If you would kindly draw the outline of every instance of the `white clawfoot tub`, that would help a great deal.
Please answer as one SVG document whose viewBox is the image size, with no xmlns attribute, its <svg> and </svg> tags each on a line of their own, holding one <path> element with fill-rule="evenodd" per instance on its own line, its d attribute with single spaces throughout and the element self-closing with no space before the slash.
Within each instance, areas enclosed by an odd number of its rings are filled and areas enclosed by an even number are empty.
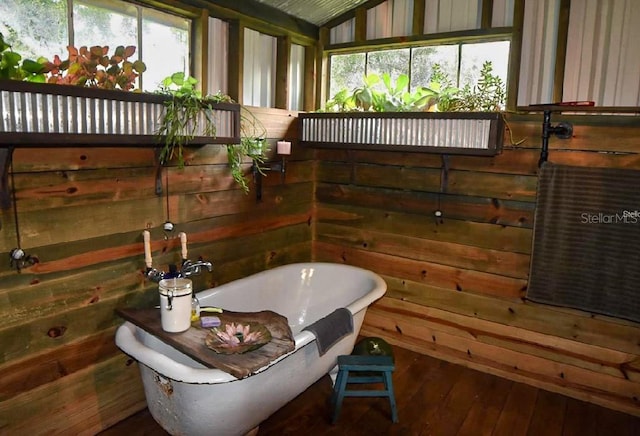
<svg viewBox="0 0 640 436">
<path fill-rule="evenodd" d="M 246 433 L 305 390 L 335 366 L 338 355 L 350 353 L 362 324 L 367 307 L 386 293 L 386 283 L 377 274 L 361 268 L 331 263 L 299 263 L 279 267 L 197 293 L 201 306 L 216 306 L 232 311 L 247 312 L 270 310 L 286 316 L 295 339 L 295 349 L 247 378 L 239 379 L 218 369 L 209 369 L 127 321 L 117 329 L 116 343 L 120 349 L 138 361 L 149 409 L 153 417 L 165 430 L 174 435 L 242 435 Z M 347 307 L 353 316 L 354 333 L 340 340 L 322 356 L 319 356 L 313 333 L 302 329 L 342 307 Z"/>
</svg>

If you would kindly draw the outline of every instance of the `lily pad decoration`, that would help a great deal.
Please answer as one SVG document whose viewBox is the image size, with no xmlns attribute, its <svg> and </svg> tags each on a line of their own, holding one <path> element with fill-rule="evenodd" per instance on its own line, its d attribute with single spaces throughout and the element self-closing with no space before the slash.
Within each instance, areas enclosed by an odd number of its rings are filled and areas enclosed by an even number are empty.
<svg viewBox="0 0 640 436">
<path fill-rule="evenodd" d="M 270 331 L 262 324 L 253 322 L 245 323 L 236 323 L 230 322 L 210 330 L 205 339 L 205 343 L 207 347 L 220 354 L 240 354 L 255 350 L 268 343 L 272 338 Z"/>
</svg>

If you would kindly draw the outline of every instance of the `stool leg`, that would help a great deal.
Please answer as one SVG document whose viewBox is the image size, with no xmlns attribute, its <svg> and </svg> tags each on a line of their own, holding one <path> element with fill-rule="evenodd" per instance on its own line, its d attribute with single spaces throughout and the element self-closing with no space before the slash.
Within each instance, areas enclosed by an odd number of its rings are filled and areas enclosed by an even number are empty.
<svg viewBox="0 0 640 436">
<path fill-rule="evenodd" d="M 397 411 L 397 406 L 395 398 L 391 372 L 386 370 L 384 373 L 385 387 L 388 393 L 389 397 L 390 406 L 391 410 L 392 422 L 395 423 L 399 422 Z"/>
<path fill-rule="evenodd" d="M 348 375 L 348 370 L 340 370 L 338 373 L 331 402 L 334 409 L 331 423 L 335 424 L 338 418 L 341 408 L 347 383 Z"/>
</svg>

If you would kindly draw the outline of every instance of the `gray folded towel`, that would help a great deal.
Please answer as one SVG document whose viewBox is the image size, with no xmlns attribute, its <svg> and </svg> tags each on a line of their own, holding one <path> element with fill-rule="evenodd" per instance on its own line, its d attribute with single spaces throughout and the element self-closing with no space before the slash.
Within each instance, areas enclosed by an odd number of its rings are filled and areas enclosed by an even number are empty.
<svg viewBox="0 0 640 436">
<path fill-rule="evenodd" d="M 347 335 L 353 333 L 353 318 L 351 312 L 345 308 L 339 308 L 327 316 L 304 328 L 303 330 L 307 330 L 315 334 L 319 355 L 324 355 L 334 344 Z"/>
</svg>

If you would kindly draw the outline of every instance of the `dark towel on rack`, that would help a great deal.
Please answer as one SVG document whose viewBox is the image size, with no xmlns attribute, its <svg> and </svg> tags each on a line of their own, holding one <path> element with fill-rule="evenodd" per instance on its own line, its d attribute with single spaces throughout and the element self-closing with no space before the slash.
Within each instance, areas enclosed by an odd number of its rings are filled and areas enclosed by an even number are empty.
<svg viewBox="0 0 640 436">
<path fill-rule="evenodd" d="M 640 171 L 627 169 L 565 166 L 547 162 L 542 167 L 539 180 L 530 277 L 526 298 L 535 302 L 573 308 L 640 322 L 640 294 L 637 287 L 640 282 L 640 204 Z"/>
<path fill-rule="evenodd" d="M 320 356 L 324 355 L 329 349 L 341 339 L 347 335 L 353 333 L 353 318 L 351 312 L 345 308 L 339 308 L 327 316 L 304 328 L 303 330 L 307 330 L 311 332 L 315 335 L 318 349 Z"/>
</svg>

